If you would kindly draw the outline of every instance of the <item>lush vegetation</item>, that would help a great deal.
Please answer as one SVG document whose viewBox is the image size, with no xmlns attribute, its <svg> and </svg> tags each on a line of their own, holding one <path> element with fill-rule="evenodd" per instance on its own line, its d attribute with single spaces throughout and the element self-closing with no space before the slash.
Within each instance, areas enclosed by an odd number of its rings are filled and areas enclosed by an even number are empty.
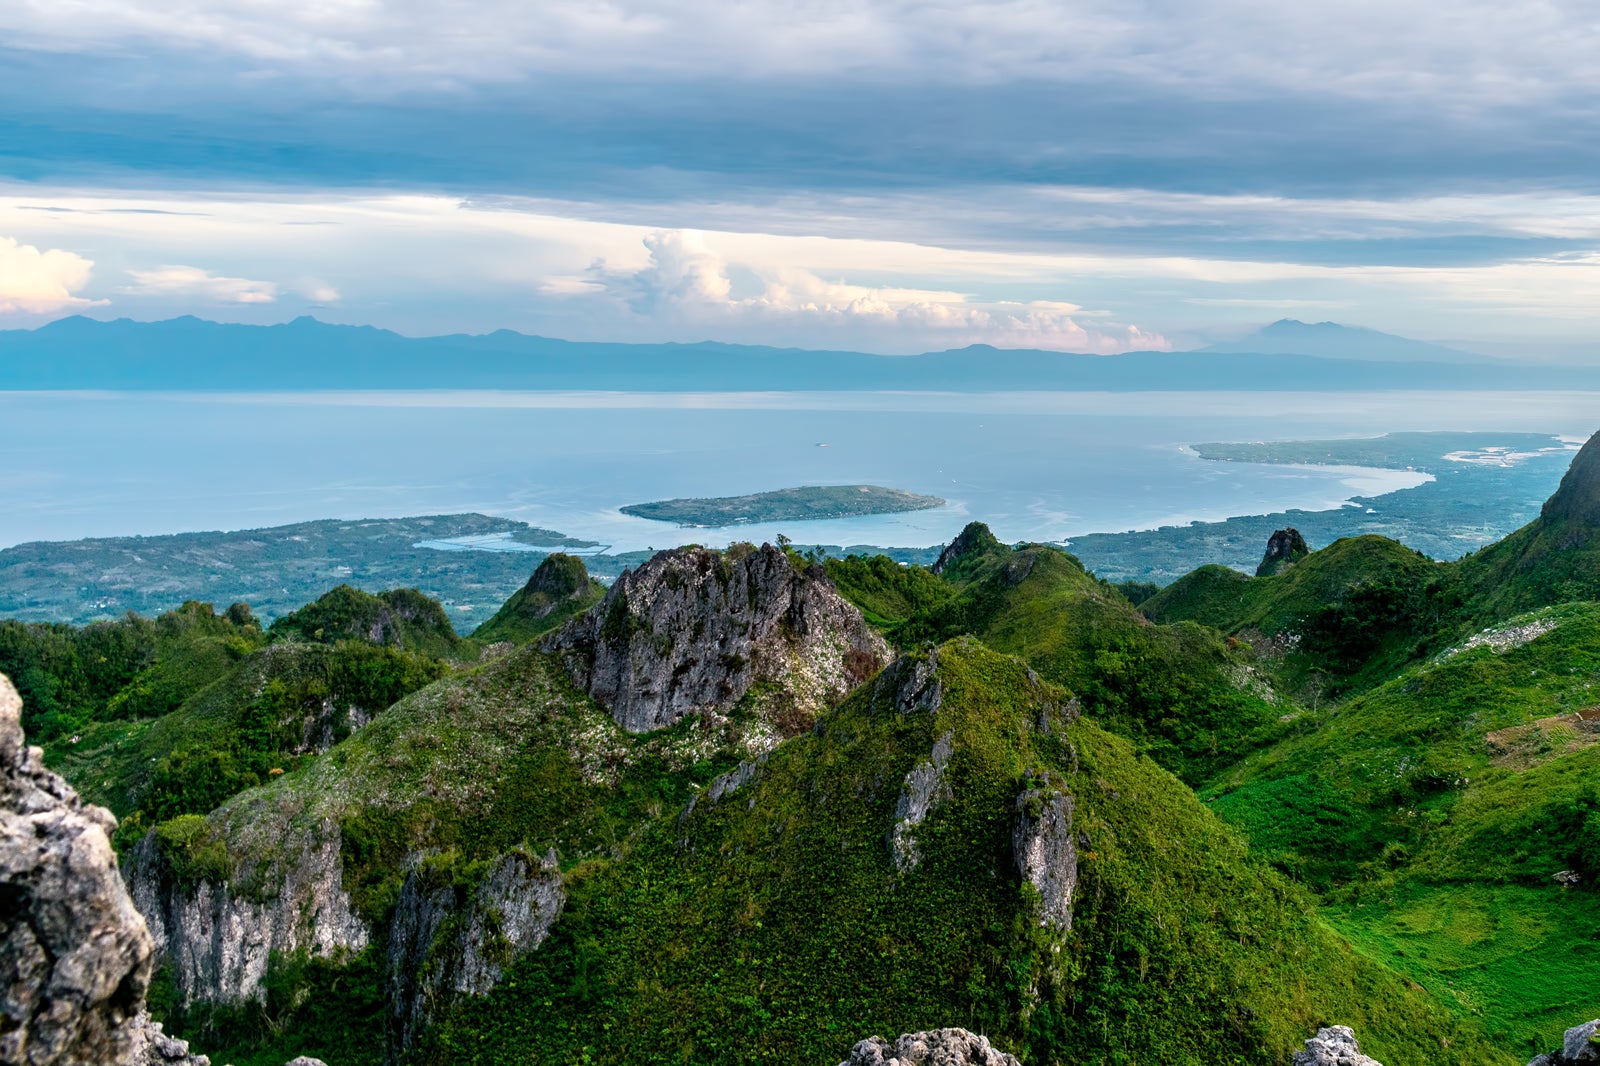
<svg viewBox="0 0 1600 1066">
<path fill-rule="evenodd" d="M 838 1060 L 861 1035 L 957 1024 L 982 1031 L 1035 1062 L 1280 1063 L 1321 1018 L 1351 1019 L 1379 1055 L 1461 1062 L 1510 1061 L 1382 967 L 1350 953 L 1315 917 L 1308 901 L 1280 876 L 1260 867 L 1186 789 L 1122 742 L 1083 722 L 1042 735 L 1035 727 L 1040 702 L 1060 701 L 1015 662 L 968 643 L 938 653 L 943 702 L 934 713 L 897 714 L 864 689 L 807 735 L 780 747 L 736 799 L 654 823 L 623 859 L 579 865 L 569 876 L 570 902 L 549 943 L 519 966 L 509 982 L 432 1033 L 420 1062 L 824 1062 Z M 1063 936 L 1039 927 L 1029 887 L 1018 883 L 1011 858 L 1017 792 L 1045 771 L 1075 798 L 1074 831 L 1083 833 L 1074 929 Z M 946 731 L 953 737 L 949 801 L 920 829 L 921 865 L 897 875 L 885 844 L 902 778 Z"/>
<path fill-rule="evenodd" d="M 558 552 L 550 555 L 540 563 L 524 587 L 515 592 L 496 614 L 473 633 L 473 639 L 483 644 L 501 641 L 522 644 L 557 628 L 566 621 L 598 603 L 605 593 L 605 587 L 590 577 L 581 558 Z"/>
</svg>

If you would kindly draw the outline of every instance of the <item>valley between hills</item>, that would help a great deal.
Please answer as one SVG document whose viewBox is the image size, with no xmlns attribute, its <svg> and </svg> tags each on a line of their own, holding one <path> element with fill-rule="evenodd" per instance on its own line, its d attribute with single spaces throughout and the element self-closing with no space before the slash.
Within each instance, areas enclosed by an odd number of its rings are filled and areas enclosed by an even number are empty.
<svg viewBox="0 0 1600 1066">
<path fill-rule="evenodd" d="M 247 604 L 200 603 L 89 625 L 0 622 L 0 670 L 16 685 L 27 740 L 84 801 L 108 808 L 121 881 L 149 936 L 119 989 L 193 1049 L 238 1066 L 278 1066 L 297 1054 L 345 1064 L 869 1062 L 862 1038 L 960 1028 L 987 1038 L 964 1062 L 1266 1064 L 1507 1064 L 1592 1062 L 1600 973 L 1600 435 L 1573 454 L 1558 487 L 1520 528 L 1447 562 L 1375 533 L 1327 540 L 1287 527 L 1257 541 L 1256 575 L 1207 564 L 1165 584 L 1108 580 L 1060 545 L 1006 544 L 975 522 L 923 564 L 766 545 L 675 548 L 640 560 L 603 585 L 575 552 L 551 551 L 493 615 L 462 636 L 442 604 L 418 589 L 336 587 L 267 620 Z"/>
</svg>

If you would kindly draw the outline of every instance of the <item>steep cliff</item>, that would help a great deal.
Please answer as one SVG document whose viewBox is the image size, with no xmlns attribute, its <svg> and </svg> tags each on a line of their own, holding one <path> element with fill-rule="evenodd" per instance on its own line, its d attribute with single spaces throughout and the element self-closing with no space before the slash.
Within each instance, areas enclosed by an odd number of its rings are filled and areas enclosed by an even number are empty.
<svg viewBox="0 0 1600 1066">
<path fill-rule="evenodd" d="M 106 809 L 85 804 L 63 780 L 43 767 L 38 749 L 26 747 L 21 725 L 21 702 L 8 679 L 0 675 L 0 990 L 0 1063 L 21 1066 L 99 1066 L 126 1061 L 133 1051 L 130 1023 L 142 1006 L 151 973 L 153 946 L 149 933 L 122 886 L 109 838 L 116 821 Z"/>
<path fill-rule="evenodd" d="M 575 683 L 608 709 L 621 727 L 637 734 L 671 725 L 687 715 L 726 712 L 751 694 L 758 714 L 786 736 L 805 730 L 819 712 L 878 670 L 888 657 L 887 644 L 837 591 L 821 567 L 798 570 L 785 553 L 770 546 L 733 548 L 725 553 L 691 547 L 661 553 L 618 579 L 599 606 L 544 640 L 543 647 L 559 653 Z"/>
</svg>

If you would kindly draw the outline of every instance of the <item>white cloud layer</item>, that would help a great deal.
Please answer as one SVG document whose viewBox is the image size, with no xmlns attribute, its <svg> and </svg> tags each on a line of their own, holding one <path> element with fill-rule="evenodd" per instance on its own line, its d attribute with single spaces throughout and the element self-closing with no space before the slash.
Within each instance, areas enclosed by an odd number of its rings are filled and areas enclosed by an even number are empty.
<svg viewBox="0 0 1600 1066">
<path fill-rule="evenodd" d="M 10 45 L 70 51 L 170 46 L 234 54 L 264 66 L 433 86 L 576 72 L 625 77 L 660 75 L 698 79 L 710 74 L 765 80 L 836 75 L 892 78 L 938 70 L 941 80 L 991 81 L 1124 79 L 1135 83 L 1306 89 L 1363 97 L 1426 96 L 1459 102 L 1539 99 L 1600 84 L 1600 25 L 1585 0 L 1509 4 L 1499 0 L 1336 0 L 1310 5 L 1268 0 L 1216 0 L 1194 5 L 1164 0 L 819 0 L 801 5 L 781 0 L 460 0 L 23 0 L 0 6 L 0 28 Z"/>
<path fill-rule="evenodd" d="M 616 270 L 599 261 L 589 269 L 586 288 L 565 287 L 567 292 L 601 291 L 621 299 L 634 313 L 707 327 L 731 322 L 780 324 L 833 332 L 868 331 L 896 336 L 900 345 L 921 341 L 958 346 L 982 342 L 998 346 L 1107 354 L 1131 350 L 1167 349 L 1171 345 L 1160 335 L 1131 326 L 1085 327 L 1077 319 L 1093 313 L 1071 303 L 1044 300 L 979 303 L 962 293 L 913 288 L 872 287 L 827 280 L 810 271 L 791 265 L 733 264 L 707 246 L 702 236 L 690 230 L 654 231 L 643 238 L 649 261 L 640 270 Z M 748 274 L 753 282 L 749 295 L 736 294 L 732 271 Z"/>
<path fill-rule="evenodd" d="M 71 252 L 58 249 L 43 250 L 8 237 L 0 237 L 0 314 L 37 316 L 58 314 L 93 306 L 95 302 L 77 295 L 89 282 L 93 261 Z"/>
<path fill-rule="evenodd" d="M 190 298 L 213 303 L 236 304 L 269 304 L 277 301 L 279 289 L 273 282 L 218 275 L 198 267 L 183 265 L 168 265 L 148 270 L 128 270 L 134 284 L 127 290 L 133 295 Z"/>
</svg>

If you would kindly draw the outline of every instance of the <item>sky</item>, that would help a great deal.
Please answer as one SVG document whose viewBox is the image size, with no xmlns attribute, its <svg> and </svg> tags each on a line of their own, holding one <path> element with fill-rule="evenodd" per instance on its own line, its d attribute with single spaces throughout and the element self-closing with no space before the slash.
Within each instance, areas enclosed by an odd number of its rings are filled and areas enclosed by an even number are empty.
<svg viewBox="0 0 1600 1066">
<path fill-rule="evenodd" d="M 8 0 L 0 23 L 0 328 L 32 327 L 65 315 L 279 322 L 304 314 L 418 335 L 507 329 L 575 339 L 732 341 L 903 353 L 987 344 L 1105 353 L 1200 346 L 1282 317 L 1346 322 L 1520 360 L 1600 362 L 1600 18 L 1577 0 L 1334 0 L 1312 5 L 1259 0 L 696 0 Z"/>
</svg>

